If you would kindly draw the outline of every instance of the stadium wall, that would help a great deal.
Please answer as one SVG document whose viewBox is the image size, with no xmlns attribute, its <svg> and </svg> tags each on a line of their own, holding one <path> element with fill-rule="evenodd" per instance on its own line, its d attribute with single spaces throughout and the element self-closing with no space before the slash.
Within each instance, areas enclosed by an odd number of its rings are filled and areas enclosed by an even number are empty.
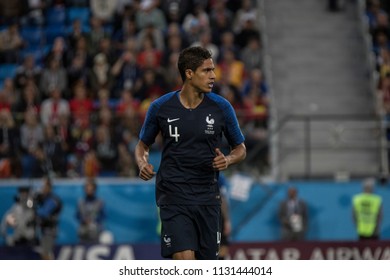
<svg viewBox="0 0 390 280">
<path fill-rule="evenodd" d="M 311 241 L 355 241 L 356 237 L 352 221 L 351 204 L 351 199 L 354 194 L 361 191 L 361 182 L 357 181 L 351 182 L 290 182 L 281 184 L 257 182 L 250 178 L 242 175 L 230 177 L 228 190 L 233 227 L 232 242 L 273 242 L 279 240 L 279 224 L 277 218 L 277 209 L 281 200 L 285 198 L 287 187 L 292 184 L 297 187 L 299 196 L 307 202 L 309 207 L 309 228 L 307 239 Z M 114 236 L 114 244 L 156 244 L 160 241 L 156 231 L 157 219 L 157 211 L 154 200 L 154 187 L 153 182 L 145 182 L 135 179 L 116 179 L 102 178 L 98 181 L 98 195 L 105 199 L 107 218 L 105 227 Z M 64 180 L 54 180 L 54 190 L 62 199 L 64 204 L 60 219 L 60 227 L 58 239 L 58 245 L 73 245 L 78 243 L 77 234 L 77 222 L 75 217 L 76 201 L 83 196 L 83 179 Z M 11 206 L 19 185 L 30 185 L 35 191 L 40 185 L 40 180 L 1 180 L 0 185 L 0 216 Z M 376 192 L 382 196 L 384 203 L 384 217 L 381 233 L 381 240 L 390 240 L 390 195 L 390 185 L 381 185 L 376 188 Z M 4 240 L 0 237 L 0 246 L 4 244 Z"/>
</svg>

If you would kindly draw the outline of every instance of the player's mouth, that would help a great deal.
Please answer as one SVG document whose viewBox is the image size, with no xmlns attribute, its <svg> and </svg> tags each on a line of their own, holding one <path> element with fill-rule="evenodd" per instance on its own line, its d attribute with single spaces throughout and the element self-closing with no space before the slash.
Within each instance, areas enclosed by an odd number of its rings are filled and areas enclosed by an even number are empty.
<svg viewBox="0 0 390 280">
<path fill-rule="evenodd" d="M 214 82 L 210 82 L 208 85 L 209 88 L 212 89 L 214 84 Z"/>
</svg>

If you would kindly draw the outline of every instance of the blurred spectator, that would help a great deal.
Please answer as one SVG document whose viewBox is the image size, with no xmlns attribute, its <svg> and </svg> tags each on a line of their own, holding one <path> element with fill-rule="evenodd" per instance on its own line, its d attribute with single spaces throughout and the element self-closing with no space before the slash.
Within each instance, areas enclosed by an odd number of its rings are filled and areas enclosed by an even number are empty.
<svg viewBox="0 0 390 280">
<path fill-rule="evenodd" d="M 135 16 L 137 28 L 138 30 L 142 30 L 143 29 L 148 25 L 152 23 L 153 25 L 162 30 L 165 30 L 167 26 L 166 16 L 163 12 L 158 6 L 158 1 L 154 0 L 141 0 L 139 8 Z"/>
<path fill-rule="evenodd" d="M 8 77 L 3 80 L 3 85 L 0 91 L 4 96 L 5 99 L 7 103 L 11 105 L 11 108 L 15 106 L 16 103 L 20 100 L 20 96 L 21 94 L 19 89 L 17 88 L 16 88 L 14 80 L 10 77 Z"/>
<path fill-rule="evenodd" d="M 307 229 L 308 216 L 307 215 L 307 207 L 306 202 L 298 197 L 298 192 L 296 188 L 290 185 L 287 192 L 287 199 L 281 202 L 279 209 L 279 218 L 281 225 L 282 240 L 287 241 L 298 241 L 305 240 L 305 236 Z"/>
<path fill-rule="evenodd" d="M 85 84 L 89 83 L 89 78 L 90 70 L 85 63 L 86 63 L 85 59 L 81 56 L 77 55 L 73 57 L 71 62 L 67 69 L 66 68 L 67 74 L 68 85 L 69 89 L 75 88 L 74 87 L 80 82 Z M 72 95 L 69 96 L 72 97 Z"/>
<path fill-rule="evenodd" d="M 236 113 L 238 121 L 240 122 L 241 126 L 245 125 L 247 120 L 247 110 L 250 110 L 249 109 L 245 107 L 245 103 L 243 102 L 243 98 L 241 93 L 238 88 L 230 84 L 224 84 L 220 85 L 219 90 L 220 94 L 230 102 L 234 109 Z"/>
<path fill-rule="evenodd" d="M 118 176 L 123 177 L 136 177 L 138 173 L 138 168 L 134 158 L 127 148 L 125 144 L 121 143 L 118 146 Z"/>
<path fill-rule="evenodd" d="M 153 47 L 160 52 L 163 52 L 165 48 L 165 44 L 164 40 L 163 31 L 155 26 L 154 26 L 152 22 L 147 25 L 143 29 L 138 32 L 136 37 L 137 43 L 137 49 L 140 53 L 141 52 L 145 49 L 144 43 L 145 45 L 145 40 L 151 40 Z"/>
<path fill-rule="evenodd" d="M 128 20 L 124 20 L 123 26 L 119 29 L 114 32 L 112 40 L 113 40 L 113 45 L 117 53 L 121 53 L 124 51 L 126 42 L 129 39 L 133 39 L 135 40 L 138 34 L 138 32 L 135 21 L 132 19 L 126 19 Z"/>
<path fill-rule="evenodd" d="M 100 174 L 101 170 L 101 166 L 96 154 L 95 150 L 92 149 L 86 153 L 85 156 L 82 161 L 82 171 L 81 176 L 88 177 L 96 177 L 102 175 Z"/>
<path fill-rule="evenodd" d="M 117 59 L 118 55 L 113 46 L 112 42 L 110 38 L 105 37 L 100 40 L 99 45 L 97 52 L 97 53 L 95 56 L 99 54 L 101 54 L 105 55 L 106 58 L 108 63 L 110 66 L 111 67 Z"/>
<path fill-rule="evenodd" d="M 262 69 L 263 65 L 263 53 L 259 38 L 254 37 L 249 39 L 248 43 L 242 49 L 239 56 L 240 60 L 244 63 L 245 69 L 248 72 L 252 71 L 252 70 L 257 68 Z"/>
<path fill-rule="evenodd" d="M 185 1 L 177 0 L 166 0 L 162 1 L 158 1 L 161 3 L 161 8 L 165 15 L 167 20 L 168 24 L 174 22 L 181 24 L 186 15 L 187 15 L 192 12 L 191 11 L 196 9 L 197 8 L 193 8 L 193 2 L 195 1 L 189 0 Z"/>
<path fill-rule="evenodd" d="M 381 3 L 380 0 L 367 0 L 367 7 L 366 14 L 368 19 L 368 23 L 370 28 L 375 28 L 377 25 L 377 19 L 378 15 L 383 14 L 387 14 L 385 10 L 381 7 Z"/>
<path fill-rule="evenodd" d="M 99 176 L 114 176 L 117 169 L 117 159 L 118 153 L 116 144 L 108 128 L 104 126 L 100 126 L 96 129 L 95 138 L 95 142 L 94 149 L 96 153 L 96 156 L 99 162 L 100 170 Z"/>
<path fill-rule="evenodd" d="M 141 50 L 138 53 L 136 58 L 137 64 L 140 68 L 141 70 L 150 69 L 157 69 L 161 66 L 162 53 L 161 51 L 157 49 L 155 45 L 152 37 L 146 37 L 143 42 Z"/>
<path fill-rule="evenodd" d="M 27 80 L 32 79 L 34 80 L 36 84 L 39 84 L 40 78 L 40 76 L 42 72 L 42 68 L 36 64 L 35 56 L 31 55 L 27 55 L 24 59 L 22 64 L 16 69 L 15 77 L 14 79 L 16 88 L 19 89 L 23 88 L 27 84 Z"/>
<path fill-rule="evenodd" d="M 226 51 L 232 50 L 237 58 L 239 58 L 239 49 L 237 45 L 235 43 L 235 36 L 233 32 L 231 31 L 226 31 L 221 34 L 221 37 L 220 44 L 218 47 L 219 49 L 217 61 L 218 63 L 223 59 L 225 51 L 228 50 Z"/>
<path fill-rule="evenodd" d="M 64 38 L 59 36 L 55 38 L 53 44 L 45 57 L 44 61 L 45 63 L 45 67 L 51 67 L 51 64 L 50 66 L 52 60 L 56 60 L 58 63 L 60 67 L 64 67 L 65 68 L 69 65 L 69 61 L 67 61 L 67 48 L 66 43 Z"/>
<path fill-rule="evenodd" d="M 0 31 L 0 63 L 13 63 L 15 64 L 20 62 L 20 51 L 22 47 L 23 49 L 24 44 L 23 40 L 19 32 L 19 28 L 17 23 L 13 22 L 4 29 Z"/>
<path fill-rule="evenodd" d="M 79 223 L 77 232 L 80 240 L 83 243 L 98 243 L 100 235 L 104 228 L 105 213 L 105 209 L 104 201 L 97 196 L 97 184 L 93 178 L 87 178 L 84 184 L 84 197 L 78 200 L 76 212 L 76 217 Z"/>
<path fill-rule="evenodd" d="M 191 26 L 194 22 L 198 22 L 199 28 L 203 30 L 211 28 L 210 27 L 210 21 L 208 13 L 206 12 L 205 7 L 202 3 L 196 1 L 192 10 L 192 12 L 186 14 L 181 25 L 184 30 L 190 30 Z"/>
<path fill-rule="evenodd" d="M 12 115 L 10 111 L 6 109 L 2 109 L 0 112 L 0 178 L 20 177 L 21 173 L 21 169 L 19 159 L 19 148 L 20 142 L 19 135 L 19 131 L 15 123 Z"/>
<path fill-rule="evenodd" d="M 44 18 L 46 8 L 47 6 L 47 0 L 27 0 L 26 3 L 27 9 L 27 13 L 21 19 L 22 24 L 25 25 L 41 26 L 44 25 L 45 21 L 45 16 Z"/>
<path fill-rule="evenodd" d="M 66 173 L 66 152 L 65 147 L 62 143 L 62 139 L 56 134 L 55 129 L 52 125 L 46 125 L 44 128 L 44 139 L 42 145 L 42 152 L 41 157 L 42 155 L 41 161 L 44 166 L 44 170 L 48 172 L 51 176 L 60 177 L 64 177 Z"/>
<path fill-rule="evenodd" d="M 87 50 L 89 55 L 93 56 L 97 54 L 100 43 L 100 41 L 104 38 L 110 38 L 111 34 L 105 29 L 103 23 L 100 19 L 95 17 L 91 17 L 90 20 L 91 30 L 86 34 L 87 46 Z"/>
<path fill-rule="evenodd" d="M 43 125 L 52 124 L 50 125 L 57 126 L 59 123 L 59 116 L 64 115 L 69 116 L 70 114 L 69 102 L 63 98 L 60 89 L 54 88 L 50 93 L 50 98 L 45 99 L 42 104 L 40 111 L 40 119 Z"/>
<path fill-rule="evenodd" d="M 211 26 L 218 23 L 221 18 L 223 18 L 231 27 L 231 23 L 232 25 L 234 19 L 234 15 L 232 11 L 227 7 L 227 2 L 229 1 L 223 0 L 215 0 L 214 2 L 213 0 L 210 9 L 210 22 Z"/>
<path fill-rule="evenodd" d="M 257 20 L 253 15 L 249 14 L 245 16 L 244 16 L 242 20 L 243 20 L 242 27 L 240 32 L 236 33 L 236 43 L 240 48 L 244 48 L 252 38 L 254 38 L 260 40 L 260 32 L 257 25 Z"/>
<path fill-rule="evenodd" d="M 249 96 L 251 92 L 255 91 L 257 96 L 258 95 L 264 100 L 262 101 L 264 104 L 268 104 L 268 86 L 265 81 L 264 79 L 262 70 L 259 68 L 254 68 L 249 72 L 249 76 L 248 77 L 244 82 L 243 89 L 242 87 L 242 92 L 243 96 Z"/>
<path fill-rule="evenodd" d="M 389 15 L 386 13 L 379 13 L 376 18 L 377 20 L 377 21 L 376 25 L 370 28 L 370 31 L 373 36 L 374 38 L 377 32 L 384 32 L 389 38 L 390 32 Z"/>
<path fill-rule="evenodd" d="M 0 110 L 7 109 L 5 110 L 10 110 L 12 105 L 11 102 L 11 95 L 10 97 L 7 91 L 0 90 Z M 10 80 L 8 81 L 12 83 L 12 79 L 8 79 Z"/>
<path fill-rule="evenodd" d="M 363 192 L 358 194 L 354 195 L 352 200 L 353 208 L 353 218 L 356 228 L 356 232 L 360 240 L 378 240 L 380 237 L 380 227 L 383 215 L 382 204 L 382 198 L 378 195 L 374 193 L 375 183 L 375 179 L 370 178 L 363 181 Z"/>
<path fill-rule="evenodd" d="M 58 228 L 59 216 L 61 212 L 62 208 L 62 201 L 53 191 L 53 186 L 50 177 L 44 177 L 40 188 L 35 197 L 36 209 L 36 220 L 39 242 L 39 251 L 42 259 L 49 260 L 54 258 L 54 249 L 55 243 L 58 233 Z"/>
<path fill-rule="evenodd" d="M 181 86 L 182 84 L 182 80 L 179 72 L 177 69 L 177 65 L 178 59 L 180 52 L 172 52 L 169 57 L 164 70 L 163 73 L 164 78 L 164 82 L 166 86 L 168 91 L 178 90 Z"/>
<path fill-rule="evenodd" d="M 211 28 L 213 43 L 219 46 L 221 45 L 221 39 L 220 35 L 226 32 L 231 31 L 232 31 L 232 22 L 230 18 L 229 20 L 229 12 L 228 14 L 220 12 L 217 12 L 215 16 L 212 23 L 211 24 Z"/>
<path fill-rule="evenodd" d="M 35 84 L 34 80 L 29 79 L 24 87 L 21 91 L 20 97 L 17 101 L 12 108 L 12 111 L 16 113 L 16 119 L 20 124 L 22 120 L 23 121 L 24 116 L 23 115 L 27 110 L 32 109 L 36 112 L 39 112 L 41 104 L 40 99 L 40 94 L 38 86 Z"/>
<path fill-rule="evenodd" d="M 127 0 L 118 0 L 117 6 L 116 8 L 116 12 L 113 23 L 113 32 L 115 33 L 119 30 L 124 28 L 124 27 L 127 23 L 127 21 L 134 21 L 135 19 L 135 14 L 139 4 L 139 1 Z"/>
<path fill-rule="evenodd" d="M 207 49 L 211 52 L 213 61 L 217 61 L 219 56 L 219 49 L 217 45 L 212 42 L 212 35 L 210 30 L 209 29 L 205 29 L 200 33 L 199 40 L 195 41 L 190 45 L 193 46 L 199 46 L 203 47 Z"/>
<path fill-rule="evenodd" d="M 48 68 L 44 68 L 40 81 L 39 87 L 42 94 L 43 99 L 50 97 L 53 91 L 56 90 L 60 91 L 61 94 L 65 94 L 68 85 L 67 74 L 66 70 L 60 63 L 57 59 L 51 59 Z"/>
<path fill-rule="evenodd" d="M 123 90 L 121 94 L 121 98 L 119 99 L 118 104 L 116 108 L 116 117 L 120 117 L 119 118 L 123 117 L 126 113 L 126 112 L 131 111 L 131 114 L 137 114 L 140 105 L 139 101 L 133 98 L 133 95 L 131 91 L 127 90 Z"/>
<path fill-rule="evenodd" d="M 161 96 L 163 94 L 164 90 L 163 77 L 156 70 L 152 68 L 148 68 L 143 72 L 141 87 L 136 90 L 134 97 L 138 99 L 139 101 L 143 101 L 144 99 L 149 98 L 153 95 Z"/>
<path fill-rule="evenodd" d="M 163 65 L 167 65 L 169 57 L 172 52 L 180 52 L 186 45 L 185 39 L 185 35 L 182 31 L 181 33 L 180 27 L 175 24 L 171 24 L 168 28 L 169 28 L 165 34 L 164 41 L 165 47 L 163 53 Z"/>
<path fill-rule="evenodd" d="M 96 165 L 96 161 L 91 153 L 93 146 L 93 139 L 94 135 L 91 127 L 85 129 L 75 126 L 71 126 L 71 136 L 74 141 L 74 145 L 72 146 L 71 153 L 69 161 L 69 168 L 68 173 L 71 177 L 88 176 L 97 176 L 98 167 Z M 85 163 L 86 161 L 94 163 L 91 165 L 87 164 L 89 173 L 85 173 Z"/>
<path fill-rule="evenodd" d="M 189 45 L 188 42 L 187 34 L 186 33 L 179 24 L 175 23 L 170 23 L 172 24 L 169 24 L 165 33 L 164 32 L 164 37 L 165 47 L 164 52 L 166 52 L 170 47 L 172 50 L 172 46 L 170 46 L 169 41 L 171 37 L 179 37 L 180 39 L 180 41 L 181 49 L 177 51 L 179 51 Z"/>
<path fill-rule="evenodd" d="M 117 140 L 115 136 L 115 129 L 114 124 L 112 118 L 112 112 L 107 109 L 103 109 L 99 111 L 99 122 L 96 128 L 95 132 L 95 136 L 94 149 L 96 153 L 96 156 L 99 162 L 101 170 L 100 175 L 113 175 L 113 172 L 115 172 L 117 167 L 117 158 L 118 154 L 117 147 Z"/>
<path fill-rule="evenodd" d="M 389 50 L 390 48 L 390 38 L 388 34 L 386 32 L 382 31 L 379 31 L 375 33 L 373 39 L 373 51 L 377 58 L 380 56 L 382 50 Z"/>
<path fill-rule="evenodd" d="M 236 33 L 239 33 L 241 30 L 245 21 L 248 17 L 253 18 L 258 18 L 258 11 L 254 4 L 254 1 L 250 0 L 245 0 L 241 1 L 241 7 L 235 12 L 234 17 L 234 21 L 233 25 L 234 29 L 232 30 Z"/>
<path fill-rule="evenodd" d="M 33 108 L 29 108 L 24 114 L 24 122 L 20 128 L 20 138 L 22 154 L 22 177 L 27 178 L 36 177 L 36 166 L 38 165 L 38 161 L 36 157 L 38 150 L 44 139 L 44 133 L 43 128 L 39 121 L 37 113 Z"/>
<path fill-rule="evenodd" d="M 77 41 L 82 37 L 86 38 L 87 33 L 83 28 L 83 27 L 82 23 L 80 19 L 74 19 L 72 23 L 70 32 L 67 35 L 66 40 L 68 48 L 71 50 L 75 49 L 77 45 Z"/>
<path fill-rule="evenodd" d="M 30 188 L 23 186 L 18 188 L 18 192 L 15 196 L 15 201 L 13 205 L 7 210 L 3 216 L 1 223 L 0 232 L 4 238 L 7 246 L 33 246 L 35 243 L 35 217 L 33 207 L 33 199 L 30 193 Z"/>
<path fill-rule="evenodd" d="M 215 70 L 216 78 L 217 82 L 224 80 L 229 84 L 233 85 L 238 88 L 241 88 L 243 84 L 245 76 L 245 70 L 244 65 L 241 61 L 236 58 L 233 50 L 225 50 L 224 55 L 221 61 L 217 65 Z"/>
<path fill-rule="evenodd" d="M 90 9 L 93 17 L 95 17 L 102 21 L 105 24 L 112 23 L 113 19 L 116 9 L 118 1 L 119 0 L 108 0 L 110 1 L 104 0 L 89 0 Z"/>
<path fill-rule="evenodd" d="M 74 48 L 69 49 L 67 52 L 67 60 L 69 63 L 72 62 L 75 57 L 77 57 L 82 60 L 83 60 L 82 64 L 87 66 L 88 68 L 91 64 L 91 56 L 88 52 L 87 40 L 86 37 L 83 36 L 79 37 L 75 43 L 76 44 Z"/>
<path fill-rule="evenodd" d="M 88 79 L 90 87 L 94 97 L 96 97 L 99 89 L 104 88 L 111 90 L 112 86 L 113 86 L 114 82 L 111 71 L 111 67 L 107 59 L 106 55 L 102 53 L 98 53 L 93 60 L 93 64 L 88 73 Z"/>
<path fill-rule="evenodd" d="M 70 121 L 70 117 L 67 115 L 60 115 L 59 118 L 59 122 L 55 129 L 56 135 L 57 139 L 58 138 L 67 157 L 73 152 L 73 149 L 75 145 L 75 140 L 73 135 L 72 134 L 72 127 Z"/>
<path fill-rule="evenodd" d="M 111 69 L 111 73 L 116 79 L 116 84 L 114 90 L 114 96 L 118 96 L 119 93 L 124 89 L 130 90 L 134 90 L 139 83 L 142 77 L 141 70 L 137 64 L 135 54 L 129 51 L 125 51 L 117 60 Z"/>
<path fill-rule="evenodd" d="M 93 103 L 92 99 L 88 95 L 88 91 L 84 84 L 80 83 L 75 86 L 73 92 L 74 96 L 69 102 L 69 106 L 72 119 L 72 123 L 81 128 L 81 129 L 85 129 L 91 125 L 90 121 L 90 117 L 93 111 Z"/>
<path fill-rule="evenodd" d="M 192 19 L 188 27 L 188 29 L 185 29 L 185 31 L 187 42 L 189 45 L 200 40 L 200 35 L 203 30 L 200 25 L 198 20 L 196 19 Z"/>
</svg>

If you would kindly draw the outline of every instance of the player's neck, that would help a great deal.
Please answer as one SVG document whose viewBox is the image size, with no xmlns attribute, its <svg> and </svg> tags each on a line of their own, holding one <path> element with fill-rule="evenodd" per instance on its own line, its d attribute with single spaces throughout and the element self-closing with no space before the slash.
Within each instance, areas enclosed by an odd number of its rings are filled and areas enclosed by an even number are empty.
<svg viewBox="0 0 390 280">
<path fill-rule="evenodd" d="M 179 94 L 179 99 L 181 103 L 185 108 L 189 109 L 193 109 L 197 107 L 202 102 L 204 95 L 204 93 L 196 92 L 194 89 L 186 87 L 183 87 Z"/>
</svg>

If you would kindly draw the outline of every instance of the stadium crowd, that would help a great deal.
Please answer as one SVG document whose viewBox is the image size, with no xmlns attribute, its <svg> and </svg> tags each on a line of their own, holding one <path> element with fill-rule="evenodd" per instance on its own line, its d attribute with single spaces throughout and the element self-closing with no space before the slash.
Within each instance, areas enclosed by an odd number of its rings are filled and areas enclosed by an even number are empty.
<svg viewBox="0 0 390 280">
<path fill-rule="evenodd" d="M 372 41 L 372 50 L 374 54 L 377 78 L 378 108 L 378 112 L 384 117 L 386 122 L 388 123 L 390 119 L 390 23 L 389 19 L 390 11 L 390 5 L 388 1 L 376 0 L 366 0 L 366 17 Z M 387 140 L 390 140 L 390 127 L 388 124 L 387 131 Z"/>
<path fill-rule="evenodd" d="M 55 177 L 110 176 L 135 177 L 138 173 L 134 158 L 134 149 L 138 139 L 138 133 L 149 104 L 156 98 L 167 92 L 180 89 L 182 82 L 176 66 L 179 51 L 188 46 L 201 45 L 212 51 L 217 79 L 214 91 L 228 99 L 235 109 L 245 136 L 248 151 L 260 143 L 267 143 L 268 102 L 267 95 L 268 89 L 263 75 L 261 33 L 256 1 L 196 0 L 183 1 L 173 0 L 32 0 L 1 1 L 0 11 L 0 177 L 5 178 L 19 177 L 32 178 L 48 174 Z M 268 158 L 267 153 L 262 152 L 257 163 L 267 167 Z M 158 153 L 160 148 L 158 140 L 153 149 Z"/>
</svg>

